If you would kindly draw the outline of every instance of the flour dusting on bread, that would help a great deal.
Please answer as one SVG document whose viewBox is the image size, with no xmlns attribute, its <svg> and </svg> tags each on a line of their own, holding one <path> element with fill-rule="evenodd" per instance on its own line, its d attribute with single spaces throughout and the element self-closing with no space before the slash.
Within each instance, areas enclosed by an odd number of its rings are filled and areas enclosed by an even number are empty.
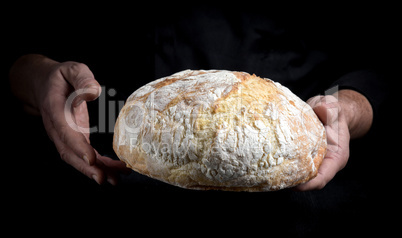
<svg viewBox="0 0 402 238">
<path fill-rule="evenodd" d="M 268 191 L 281 189 L 303 183 L 315 177 L 319 166 L 326 151 L 326 136 L 324 127 L 310 107 L 288 89 L 278 83 L 246 73 L 221 70 L 186 70 L 148 83 L 135 91 L 127 100 L 117 119 L 113 143 L 115 151 L 119 158 L 135 171 L 180 187 L 196 189 L 216 189 L 238 191 Z"/>
</svg>

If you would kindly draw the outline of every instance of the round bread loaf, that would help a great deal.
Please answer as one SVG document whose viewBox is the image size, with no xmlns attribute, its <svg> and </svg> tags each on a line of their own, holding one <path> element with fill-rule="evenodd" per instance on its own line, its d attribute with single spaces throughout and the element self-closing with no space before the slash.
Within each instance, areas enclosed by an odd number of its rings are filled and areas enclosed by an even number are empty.
<svg viewBox="0 0 402 238">
<path fill-rule="evenodd" d="M 326 151 L 326 134 L 323 126 L 309 105 L 304 102 L 285 87 L 275 82 L 242 72 L 236 72 L 220 70 L 186 70 L 149 83 L 135 91 L 127 100 L 119 115 L 115 126 L 113 144 L 114 149 L 119 158 L 129 167 L 138 172 L 171 184 L 185 188 L 198 189 L 215 189 L 237 191 L 271 191 L 293 186 L 306 182 L 315 177 Z"/>
</svg>

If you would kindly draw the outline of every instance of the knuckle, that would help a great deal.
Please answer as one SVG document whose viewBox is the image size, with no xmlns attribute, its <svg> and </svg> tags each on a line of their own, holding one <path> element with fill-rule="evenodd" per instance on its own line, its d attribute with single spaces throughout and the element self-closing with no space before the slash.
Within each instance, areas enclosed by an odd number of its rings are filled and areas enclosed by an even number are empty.
<svg viewBox="0 0 402 238">
<path fill-rule="evenodd" d="M 58 148 L 58 151 L 60 156 L 63 161 L 68 162 L 70 157 L 68 150 L 64 147 L 60 147 L 62 148 Z"/>
<path fill-rule="evenodd" d="M 338 98 L 332 95 L 327 95 L 321 99 L 325 104 L 333 105 L 338 104 Z"/>
<path fill-rule="evenodd" d="M 327 182 L 327 181 L 324 180 L 322 181 L 318 184 L 317 189 L 320 190 L 324 188 L 326 186 Z"/>
<path fill-rule="evenodd" d="M 71 78 L 73 78 L 77 77 L 82 70 L 84 70 L 85 66 L 83 63 L 73 62 L 70 62 L 66 63 L 66 69 L 65 67 L 66 75 L 67 75 Z"/>
<path fill-rule="evenodd" d="M 66 61 L 67 70 L 69 70 L 71 72 L 80 72 L 80 71 L 88 69 L 88 66 L 86 64 L 78 62 L 68 61 L 67 63 Z"/>
<path fill-rule="evenodd" d="M 327 184 L 326 179 L 322 179 L 318 181 L 314 181 L 314 183 L 310 188 L 309 190 L 319 190 L 323 189 L 326 185 Z"/>
<path fill-rule="evenodd" d="M 347 156 L 345 160 L 341 162 L 339 169 L 339 171 L 345 168 L 347 164 L 347 160 L 349 156 Z"/>
<path fill-rule="evenodd" d="M 89 173 L 90 174 L 88 170 L 88 166 L 84 163 L 80 163 L 76 165 L 75 164 L 75 169 L 76 169 L 82 173 L 89 177 Z"/>
<path fill-rule="evenodd" d="M 309 99 L 307 102 L 310 106 L 314 108 L 321 100 L 324 96 L 320 95 L 316 95 L 318 96 L 315 96 Z"/>
<path fill-rule="evenodd" d="M 65 75 L 71 80 L 69 80 L 76 89 L 79 88 L 83 88 L 90 80 L 94 80 L 94 78 L 93 74 L 87 65 L 83 63 L 75 62 L 67 62 L 66 64 Z"/>
<path fill-rule="evenodd" d="M 321 184 L 317 185 L 314 189 L 311 190 L 322 190 L 325 186 L 325 184 Z"/>
<path fill-rule="evenodd" d="M 61 141 L 61 142 L 66 143 L 67 143 L 68 139 L 68 128 L 69 130 L 68 126 L 64 125 L 61 125 L 59 129 L 59 137 Z"/>
</svg>

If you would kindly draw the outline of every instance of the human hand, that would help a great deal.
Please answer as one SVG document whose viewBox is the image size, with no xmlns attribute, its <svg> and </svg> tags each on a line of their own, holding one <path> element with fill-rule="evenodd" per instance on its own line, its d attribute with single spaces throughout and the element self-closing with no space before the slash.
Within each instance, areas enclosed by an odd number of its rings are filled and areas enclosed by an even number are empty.
<svg viewBox="0 0 402 238">
<path fill-rule="evenodd" d="M 312 108 L 324 125 L 327 137 L 327 152 L 320 167 L 319 167 L 317 176 L 308 182 L 297 186 L 293 189 L 300 191 L 315 190 L 324 188 L 327 183 L 334 178 L 337 172 L 338 172 L 346 166 L 349 156 L 349 147 L 350 137 L 348 123 L 345 116 L 346 110 L 342 110 L 342 105 L 338 99 L 331 95 L 326 96 L 317 96 L 310 98 L 307 102 Z"/>
<path fill-rule="evenodd" d="M 62 159 L 76 169 L 90 178 L 94 179 L 99 184 L 104 183 L 105 180 L 114 185 L 118 182 L 118 173 L 128 171 L 124 163 L 101 155 L 90 145 L 89 132 L 89 119 L 86 101 L 92 101 L 99 97 L 101 90 L 99 83 L 94 79 L 94 75 L 86 65 L 74 62 L 68 62 L 60 63 L 53 61 L 51 69 L 39 87 L 36 87 L 36 97 L 39 110 L 42 117 L 45 128 L 50 138 L 54 143 Z M 81 92 L 75 96 L 70 106 L 67 101 L 70 95 L 78 90 Z"/>
</svg>

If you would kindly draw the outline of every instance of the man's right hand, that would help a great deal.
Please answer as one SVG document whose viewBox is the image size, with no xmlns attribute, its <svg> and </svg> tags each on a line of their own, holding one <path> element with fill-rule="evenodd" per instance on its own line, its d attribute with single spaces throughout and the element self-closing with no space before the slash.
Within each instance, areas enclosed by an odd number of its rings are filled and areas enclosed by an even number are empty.
<svg viewBox="0 0 402 238">
<path fill-rule="evenodd" d="M 41 55 L 27 55 L 20 58 L 13 66 L 10 72 L 10 79 L 13 92 L 28 106 L 25 107 L 34 113 L 39 113 L 42 117 L 45 128 L 50 138 L 55 145 L 62 159 L 82 173 L 93 179 L 99 184 L 103 183 L 106 179 L 110 184 L 117 184 L 118 172 L 127 172 L 128 170 L 123 163 L 101 155 L 90 145 L 89 134 L 89 119 L 86 101 L 92 101 L 99 97 L 101 92 L 101 88 L 99 84 L 95 79 L 93 74 L 85 64 L 74 62 L 69 62 L 59 63 Z M 67 100 L 72 93 L 77 91 L 81 92 L 76 95 L 71 103 Z"/>
</svg>

